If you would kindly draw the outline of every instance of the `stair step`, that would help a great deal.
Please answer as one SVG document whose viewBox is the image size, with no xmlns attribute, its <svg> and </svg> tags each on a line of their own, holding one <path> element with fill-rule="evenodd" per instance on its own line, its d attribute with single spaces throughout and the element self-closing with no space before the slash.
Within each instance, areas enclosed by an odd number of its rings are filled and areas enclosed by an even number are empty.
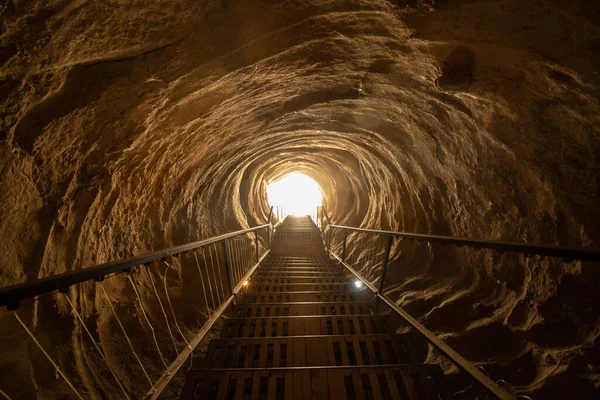
<svg viewBox="0 0 600 400">
<path fill-rule="evenodd" d="M 326 264 L 330 264 L 335 263 L 335 261 L 327 258 L 317 258 L 311 257 L 313 258 L 290 257 L 268 257 L 264 262 L 270 263 L 274 262 L 291 263 L 309 263 Z"/>
<path fill-rule="evenodd" d="M 344 283 L 348 281 L 348 278 L 345 276 L 334 277 L 328 276 L 322 277 L 318 277 L 291 275 L 276 276 L 266 275 L 257 275 L 257 274 L 252 277 L 252 282 L 257 282 L 261 284 L 275 284 L 273 285 L 282 284 L 297 284 L 308 283 L 317 284 L 340 283 Z"/>
<path fill-rule="evenodd" d="M 293 262 L 295 263 L 289 262 L 274 262 L 270 263 L 262 263 L 260 268 L 268 269 L 279 268 L 289 268 L 293 267 L 298 268 L 305 268 L 322 269 L 326 270 L 336 268 L 342 270 L 342 268 L 339 264 L 331 263 L 303 263 Z"/>
<path fill-rule="evenodd" d="M 343 271 L 343 267 L 338 264 L 322 264 L 320 265 L 312 263 L 301 264 L 299 263 L 290 263 L 286 264 L 282 263 L 272 263 L 268 264 L 266 263 L 262 263 L 259 269 L 266 270 L 286 269 L 311 270 L 322 270 L 327 271 L 336 269 L 342 271 Z"/>
<path fill-rule="evenodd" d="M 261 303 L 284 302 L 327 302 L 331 301 L 335 302 L 339 301 L 344 302 L 349 302 L 362 300 L 366 300 L 368 295 L 365 293 L 340 292 L 318 291 L 298 291 L 294 292 L 272 292 L 268 293 L 260 292 L 245 292 L 239 296 L 239 303 Z"/>
<path fill-rule="evenodd" d="M 368 334 L 375 334 L 390 333 L 387 323 L 387 315 L 373 315 L 325 316 L 291 316 L 234 318 L 226 320 L 221 331 L 221 338 L 282 336 L 286 333 L 291 336 L 312 335 Z"/>
<path fill-rule="evenodd" d="M 267 259 L 272 260 L 270 259 L 283 260 L 309 260 L 323 262 L 329 262 L 334 261 L 330 257 L 324 254 L 322 248 L 318 254 L 306 255 L 287 255 L 276 252 L 272 250 L 268 255 Z"/>
<path fill-rule="evenodd" d="M 335 270 L 333 269 L 343 270 L 341 266 L 336 264 L 327 264 L 305 263 L 281 263 L 262 263 L 260 269 L 271 270 L 283 269 L 310 270 Z"/>
<path fill-rule="evenodd" d="M 338 268 L 324 269 L 302 269 L 280 268 L 264 268 L 256 271 L 256 276 L 290 276 L 288 275 L 299 276 L 305 275 L 312 276 L 328 276 L 347 277 L 344 271 Z"/>
<path fill-rule="evenodd" d="M 268 284 L 255 280 L 251 280 L 250 284 L 247 288 L 249 291 L 261 293 L 280 292 L 316 291 L 328 291 L 335 292 L 352 291 L 357 288 L 351 282 L 341 283 L 290 283 Z"/>
<path fill-rule="evenodd" d="M 293 230 L 277 230 L 274 237 L 278 239 L 293 239 L 294 241 L 303 240 L 317 240 L 321 242 L 322 235 L 317 230 L 311 229 L 305 229 L 307 230 L 299 229 L 295 229 Z"/>
<path fill-rule="evenodd" d="M 301 273 L 305 272 L 324 273 L 343 273 L 345 272 L 343 268 L 339 266 L 332 265 L 332 266 L 313 267 L 297 266 L 273 265 L 269 266 L 262 266 L 256 271 L 257 273 L 261 271 L 264 272 L 274 273 L 283 272 L 294 272 Z"/>
<path fill-rule="evenodd" d="M 377 306 L 371 302 L 304 302 L 302 303 L 278 302 L 276 303 L 250 304 L 235 304 L 227 314 L 237 317 L 249 317 L 253 316 L 257 317 L 266 316 L 292 316 L 315 315 L 373 315 L 377 313 Z"/>
<path fill-rule="evenodd" d="M 341 269 L 337 270 L 337 271 L 333 269 L 329 270 L 322 270 L 314 272 L 308 271 L 294 271 L 287 269 L 278 269 L 274 270 L 260 269 L 256 271 L 254 276 L 274 276 L 272 277 L 281 276 L 306 276 L 325 277 L 329 276 L 342 277 L 346 277 L 345 273 Z"/>
<path fill-rule="evenodd" d="M 328 263 L 335 262 L 334 260 L 328 257 L 317 257 L 311 256 L 307 257 L 301 256 L 273 256 L 269 255 L 265 261 L 289 262 L 307 262 Z"/>
<path fill-rule="evenodd" d="M 392 400 L 451 399 L 452 395 L 446 384 L 442 371 L 438 365 L 425 364 L 421 365 L 392 365 L 369 367 L 345 367 L 238 370 L 198 370 L 190 371 L 181 398 L 192 399 L 222 400 L 227 399 L 307 400 L 318 399 L 338 400 L 355 399 Z"/>
<path fill-rule="evenodd" d="M 227 338 L 211 340 L 206 355 L 203 360 L 198 360 L 198 365 L 192 368 L 258 368 L 320 366 L 377 365 L 388 364 L 412 364 L 422 362 L 426 354 L 426 346 L 419 353 L 414 345 L 415 338 L 413 334 L 398 335 L 394 334 L 337 335 L 287 336 L 287 332 L 283 332 L 285 336 L 257 338 Z"/>
</svg>

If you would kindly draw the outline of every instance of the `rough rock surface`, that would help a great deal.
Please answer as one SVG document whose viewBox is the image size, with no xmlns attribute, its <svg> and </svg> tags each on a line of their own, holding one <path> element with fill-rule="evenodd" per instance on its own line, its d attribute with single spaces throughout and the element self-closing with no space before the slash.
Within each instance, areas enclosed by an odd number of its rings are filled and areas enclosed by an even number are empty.
<svg viewBox="0 0 600 400">
<path fill-rule="evenodd" d="M 293 0 L 143 1 L 5 0 L 0 6 L 0 280 L 2 287 L 256 224 L 267 216 L 265 183 L 290 171 L 306 172 L 321 184 L 334 222 L 376 228 L 572 246 L 600 246 L 600 75 L 600 5 L 596 0 L 479 1 Z M 470 359 L 479 363 L 496 379 L 505 379 L 517 392 L 544 399 L 597 398 L 600 384 L 599 266 L 400 243 L 394 247 L 390 292 L 403 306 Z M 38 334 L 78 389 L 91 398 L 122 398 L 122 393 L 70 310 L 66 297 L 54 296 L 22 308 L 20 316 Z M 13 398 L 65 398 L 72 393 L 8 313 L 2 311 L 0 388 Z M 69 298 L 81 312 L 128 392 L 139 398 L 150 385 L 137 367 L 101 293 L 91 284 L 72 289 Z M 104 284 L 134 333 L 153 382 L 163 369 L 159 356 L 145 349 L 152 341 L 149 329 L 139 331 L 140 308 L 131 307 L 134 294 L 123 276 Z M 193 314 L 194 279 L 185 280 L 184 262 L 176 262 L 167 284 L 182 317 L 185 334 L 191 334 L 204 316 Z M 136 276 L 141 297 L 157 327 L 164 318 L 153 302 L 152 282 L 164 279 L 165 267 Z"/>
</svg>

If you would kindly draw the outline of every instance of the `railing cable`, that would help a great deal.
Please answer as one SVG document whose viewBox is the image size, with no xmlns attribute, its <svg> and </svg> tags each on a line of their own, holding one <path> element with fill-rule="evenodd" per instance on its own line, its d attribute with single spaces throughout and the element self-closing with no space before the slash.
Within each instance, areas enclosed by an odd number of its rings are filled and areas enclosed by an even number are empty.
<svg viewBox="0 0 600 400">
<path fill-rule="evenodd" d="M 170 268 L 171 269 L 172 269 L 171 265 L 166 261 L 163 262 L 167 265 L 167 268 L 164 273 L 163 282 L 168 304 L 172 314 L 175 325 L 179 333 L 186 344 L 187 347 L 190 347 L 190 345 L 183 333 L 178 323 L 175 312 L 174 311 L 168 290 L 167 285 L 167 274 Z"/>
<path fill-rule="evenodd" d="M 190 348 L 184 349 L 172 363 L 170 367 L 165 370 L 162 375 L 146 395 L 150 400 L 158 399 L 164 389 L 171 380 L 182 365 L 190 358 L 193 351 L 214 325 L 218 319 L 234 300 L 235 295 L 239 290 L 242 279 L 250 277 L 258 267 L 262 261 L 270 252 L 270 250 L 263 254 L 258 262 L 243 276 L 239 280 L 240 284 L 236 285 L 232 293 L 207 320 L 199 331 L 194 337 L 190 339 Z"/>
<path fill-rule="evenodd" d="M 249 240 L 247 237 L 243 237 L 242 240 L 241 244 L 242 248 L 242 261 L 243 271 L 244 275 L 248 267 L 250 259 L 249 254 L 250 251 L 249 246 Z"/>
<path fill-rule="evenodd" d="M 92 335 L 80 314 L 75 307 L 73 303 L 70 298 L 68 293 L 65 293 L 64 296 L 69 304 L 72 310 L 88 335 L 90 339 L 106 364 L 107 367 L 117 382 L 120 388 L 127 399 L 130 399 L 130 397 L 120 381 L 117 376 L 115 372 L 108 361 L 104 353 Z"/>
<path fill-rule="evenodd" d="M 236 247 L 238 266 L 239 272 L 239 276 L 240 276 L 239 280 L 241 280 L 244 275 L 242 248 L 241 249 L 242 244 L 240 240 L 236 240 Z"/>
<path fill-rule="evenodd" d="M 235 260 L 231 245 L 230 240 L 226 240 L 225 242 L 224 251 L 226 255 L 226 259 L 228 260 L 228 264 L 229 268 L 228 269 L 230 275 L 230 279 L 233 289 L 233 282 L 237 282 L 237 276 L 235 268 Z"/>
<path fill-rule="evenodd" d="M 176 354 L 178 353 L 177 346 L 173 335 L 167 315 L 161 300 L 157 289 L 156 286 L 154 278 L 149 270 L 146 270 L 153 288 L 155 294 L 166 323 L 169 335 L 171 339 Z"/>
<path fill-rule="evenodd" d="M 15 317 L 19 323 L 27 333 L 32 340 L 42 352 L 68 385 L 73 391 L 79 399 L 84 400 L 77 390 L 64 373 L 57 364 L 47 352 L 41 344 L 29 329 L 21 319 L 16 311 L 14 313 Z"/>
<path fill-rule="evenodd" d="M 243 251 L 244 259 L 244 271 L 246 271 L 251 261 L 251 252 L 250 239 L 248 238 L 243 238 L 246 240 L 243 240 L 244 246 L 244 253 Z"/>
<path fill-rule="evenodd" d="M 235 264 L 237 264 L 238 277 L 236 279 L 236 281 L 242 280 L 241 279 L 243 275 L 243 270 L 241 265 L 240 248 L 239 242 L 238 238 L 234 238 L 233 241 L 234 252 Z"/>
<path fill-rule="evenodd" d="M 203 276 L 197 256 L 196 252 L 194 252 L 194 256 L 202 284 L 203 294 L 205 299 L 205 303 L 208 311 L 207 315 L 210 315 L 212 312 L 210 307 L 209 304 L 207 296 L 206 289 Z"/>
<path fill-rule="evenodd" d="M 218 252 L 216 245 L 211 245 L 210 247 L 209 245 L 209 252 L 211 260 L 211 263 L 215 263 L 213 259 L 213 250 L 212 252 L 213 246 L 214 246 L 215 250 L 215 256 L 214 258 L 216 261 L 216 268 L 219 276 L 219 280 L 221 289 L 222 297 L 223 301 L 226 297 L 226 293 L 224 288 L 222 275 L 221 270 L 221 266 L 219 261 Z"/>
<path fill-rule="evenodd" d="M 204 263 L 205 269 L 207 273 L 207 280 L 209 288 L 211 300 L 212 300 L 213 309 L 217 309 L 218 305 L 215 300 L 214 293 L 211 282 L 210 275 L 208 268 L 208 264 L 206 258 L 204 248 L 202 248 L 201 251 L 202 256 Z"/>
<path fill-rule="evenodd" d="M 164 359 L 163 355 L 157 340 L 156 333 L 146 313 L 141 297 L 133 280 L 129 274 L 127 274 L 127 278 L 128 278 L 133 288 L 139 302 L 142 313 L 147 323 L 151 330 L 154 341 L 156 347 L 162 362 L 166 369 L 168 366 Z"/>
<path fill-rule="evenodd" d="M 6 306 L 9 311 L 15 311 L 15 317 L 62 377 L 78 396 L 72 396 L 83 399 L 76 389 L 16 313 L 22 300 L 41 296 L 58 291 L 65 294 L 74 315 L 83 328 L 75 326 L 79 336 L 84 329 L 127 399 L 132 396 L 117 374 L 120 370 L 109 364 L 109 356 L 104 350 L 102 340 L 95 338 L 84 319 L 84 315 L 76 307 L 82 306 L 67 294 L 70 287 L 82 282 L 96 281 L 101 293 L 126 340 L 133 355 L 150 385 L 147 395 L 153 399 L 158 397 L 181 366 L 189 360 L 192 368 L 194 350 L 229 305 L 234 302 L 234 297 L 244 286 L 245 280 L 249 278 L 270 251 L 270 245 L 260 257 L 260 238 L 257 230 L 266 229 L 265 243 L 270 243 L 269 232 L 277 226 L 269 223 L 263 225 L 149 253 L 44 278 L 31 282 L 0 288 L 0 306 Z M 200 277 L 206 309 L 207 320 L 197 334 L 187 339 L 178 320 L 174 305 L 170 298 L 168 279 L 169 270 L 175 267 L 165 258 L 185 254 L 194 251 L 194 258 Z M 133 342 L 118 314 L 116 307 L 102 284 L 106 277 L 124 271 L 136 297 L 132 297 L 134 315 L 143 331 L 150 329 L 156 350 L 166 370 L 154 384 L 134 346 Z M 167 338 L 161 323 L 155 328 L 151 319 L 155 317 L 152 303 L 155 295 L 167 326 L 168 335 L 176 353 L 181 342 L 175 339 L 175 329 L 187 345 L 168 366 L 164 352 Z M 140 280 L 131 274 L 131 270 L 138 267 L 151 267 L 157 261 L 165 261 L 166 268 L 164 273 L 159 269 L 156 276 L 147 270 L 154 295 L 150 294 Z M 168 307 L 164 303 L 157 285 L 157 279 L 162 279 Z M 197 251 L 202 251 L 204 266 L 200 265 Z M 170 311 L 176 328 L 171 327 Z M 0 391 L 0 398 L 9 396 Z M 254 237 L 248 234 L 256 231 Z M 222 246 L 221 251 L 215 246 Z"/>
<path fill-rule="evenodd" d="M 116 312 L 108 295 L 101 282 L 99 285 L 104 296 L 111 310 L 113 315 L 117 321 L 128 343 L 133 354 L 141 368 L 151 387 L 154 385 L 148 374 L 143 364 L 134 349 L 131 340 L 128 335 Z"/>
</svg>

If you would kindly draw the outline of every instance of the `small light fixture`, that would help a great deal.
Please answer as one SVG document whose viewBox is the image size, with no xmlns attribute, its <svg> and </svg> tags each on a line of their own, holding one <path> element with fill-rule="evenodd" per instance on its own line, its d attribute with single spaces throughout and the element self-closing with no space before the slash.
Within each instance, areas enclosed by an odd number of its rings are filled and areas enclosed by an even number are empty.
<svg viewBox="0 0 600 400">
<path fill-rule="evenodd" d="M 361 281 L 357 279 L 357 280 L 354 281 L 354 286 L 357 288 L 361 288 L 363 285 L 362 281 Z"/>
<path fill-rule="evenodd" d="M 243 286 L 245 286 L 245 287 L 249 285 L 249 280 L 247 280 L 243 282 Z"/>
</svg>

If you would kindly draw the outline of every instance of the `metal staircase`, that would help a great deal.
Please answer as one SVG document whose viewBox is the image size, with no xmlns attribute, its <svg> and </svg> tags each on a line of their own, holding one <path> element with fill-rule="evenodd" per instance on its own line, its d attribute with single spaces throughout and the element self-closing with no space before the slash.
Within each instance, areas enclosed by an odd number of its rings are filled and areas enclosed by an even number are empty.
<svg viewBox="0 0 600 400">
<path fill-rule="evenodd" d="M 448 399 L 452 397 L 439 365 L 424 364 L 426 344 L 418 335 L 394 333 L 399 324 L 386 307 L 378 304 L 369 290 L 350 279 L 343 266 L 331 260 L 325 250 L 319 229 L 309 217 L 289 217 L 278 228 L 273 238 L 272 249 L 228 311 L 219 338 L 211 340 L 205 356 L 194 360 L 181 395 L 183 399 Z"/>
<path fill-rule="evenodd" d="M 550 257 L 563 260 L 600 263 L 600 249 L 562 247 L 377 230 L 332 224 L 324 207 L 320 207 L 309 217 L 289 217 L 281 207 L 272 207 L 265 224 L 94 266 L 73 266 L 71 271 L 0 289 L 0 343 L 7 348 L 28 348 L 38 354 L 35 369 L 53 377 L 45 388 L 10 374 L 0 381 L 0 398 L 60 397 L 85 399 L 91 397 L 81 375 L 71 370 L 77 357 L 61 339 L 73 329 L 99 359 L 95 366 L 104 375 L 101 398 L 264 399 L 467 399 L 484 398 L 515 399 L 515 393 L 458 353 L 388 296 L 403 262 L 402 251 L 413 251 L 418 245 L 455 246 L 465 252 L 482 251 L 512 254 L 516 257 Z M 109 361 L 108 349 L 99 333 L 99 314 L 114 324 L 109 340 L 121 341 L 120 356 L 132 362 L 122 365 Z M 440 366 L 426 361 L 443 359 L 457 367 L 456 373 L 444 375 Z M 12 359 L 0 359 L 0 370 L 10 370 Z M 140 296 L 139 289 L 146 289 L 145 296 Z M 402 241 L 407 247 L 398 249 Z"/>
</svg>

